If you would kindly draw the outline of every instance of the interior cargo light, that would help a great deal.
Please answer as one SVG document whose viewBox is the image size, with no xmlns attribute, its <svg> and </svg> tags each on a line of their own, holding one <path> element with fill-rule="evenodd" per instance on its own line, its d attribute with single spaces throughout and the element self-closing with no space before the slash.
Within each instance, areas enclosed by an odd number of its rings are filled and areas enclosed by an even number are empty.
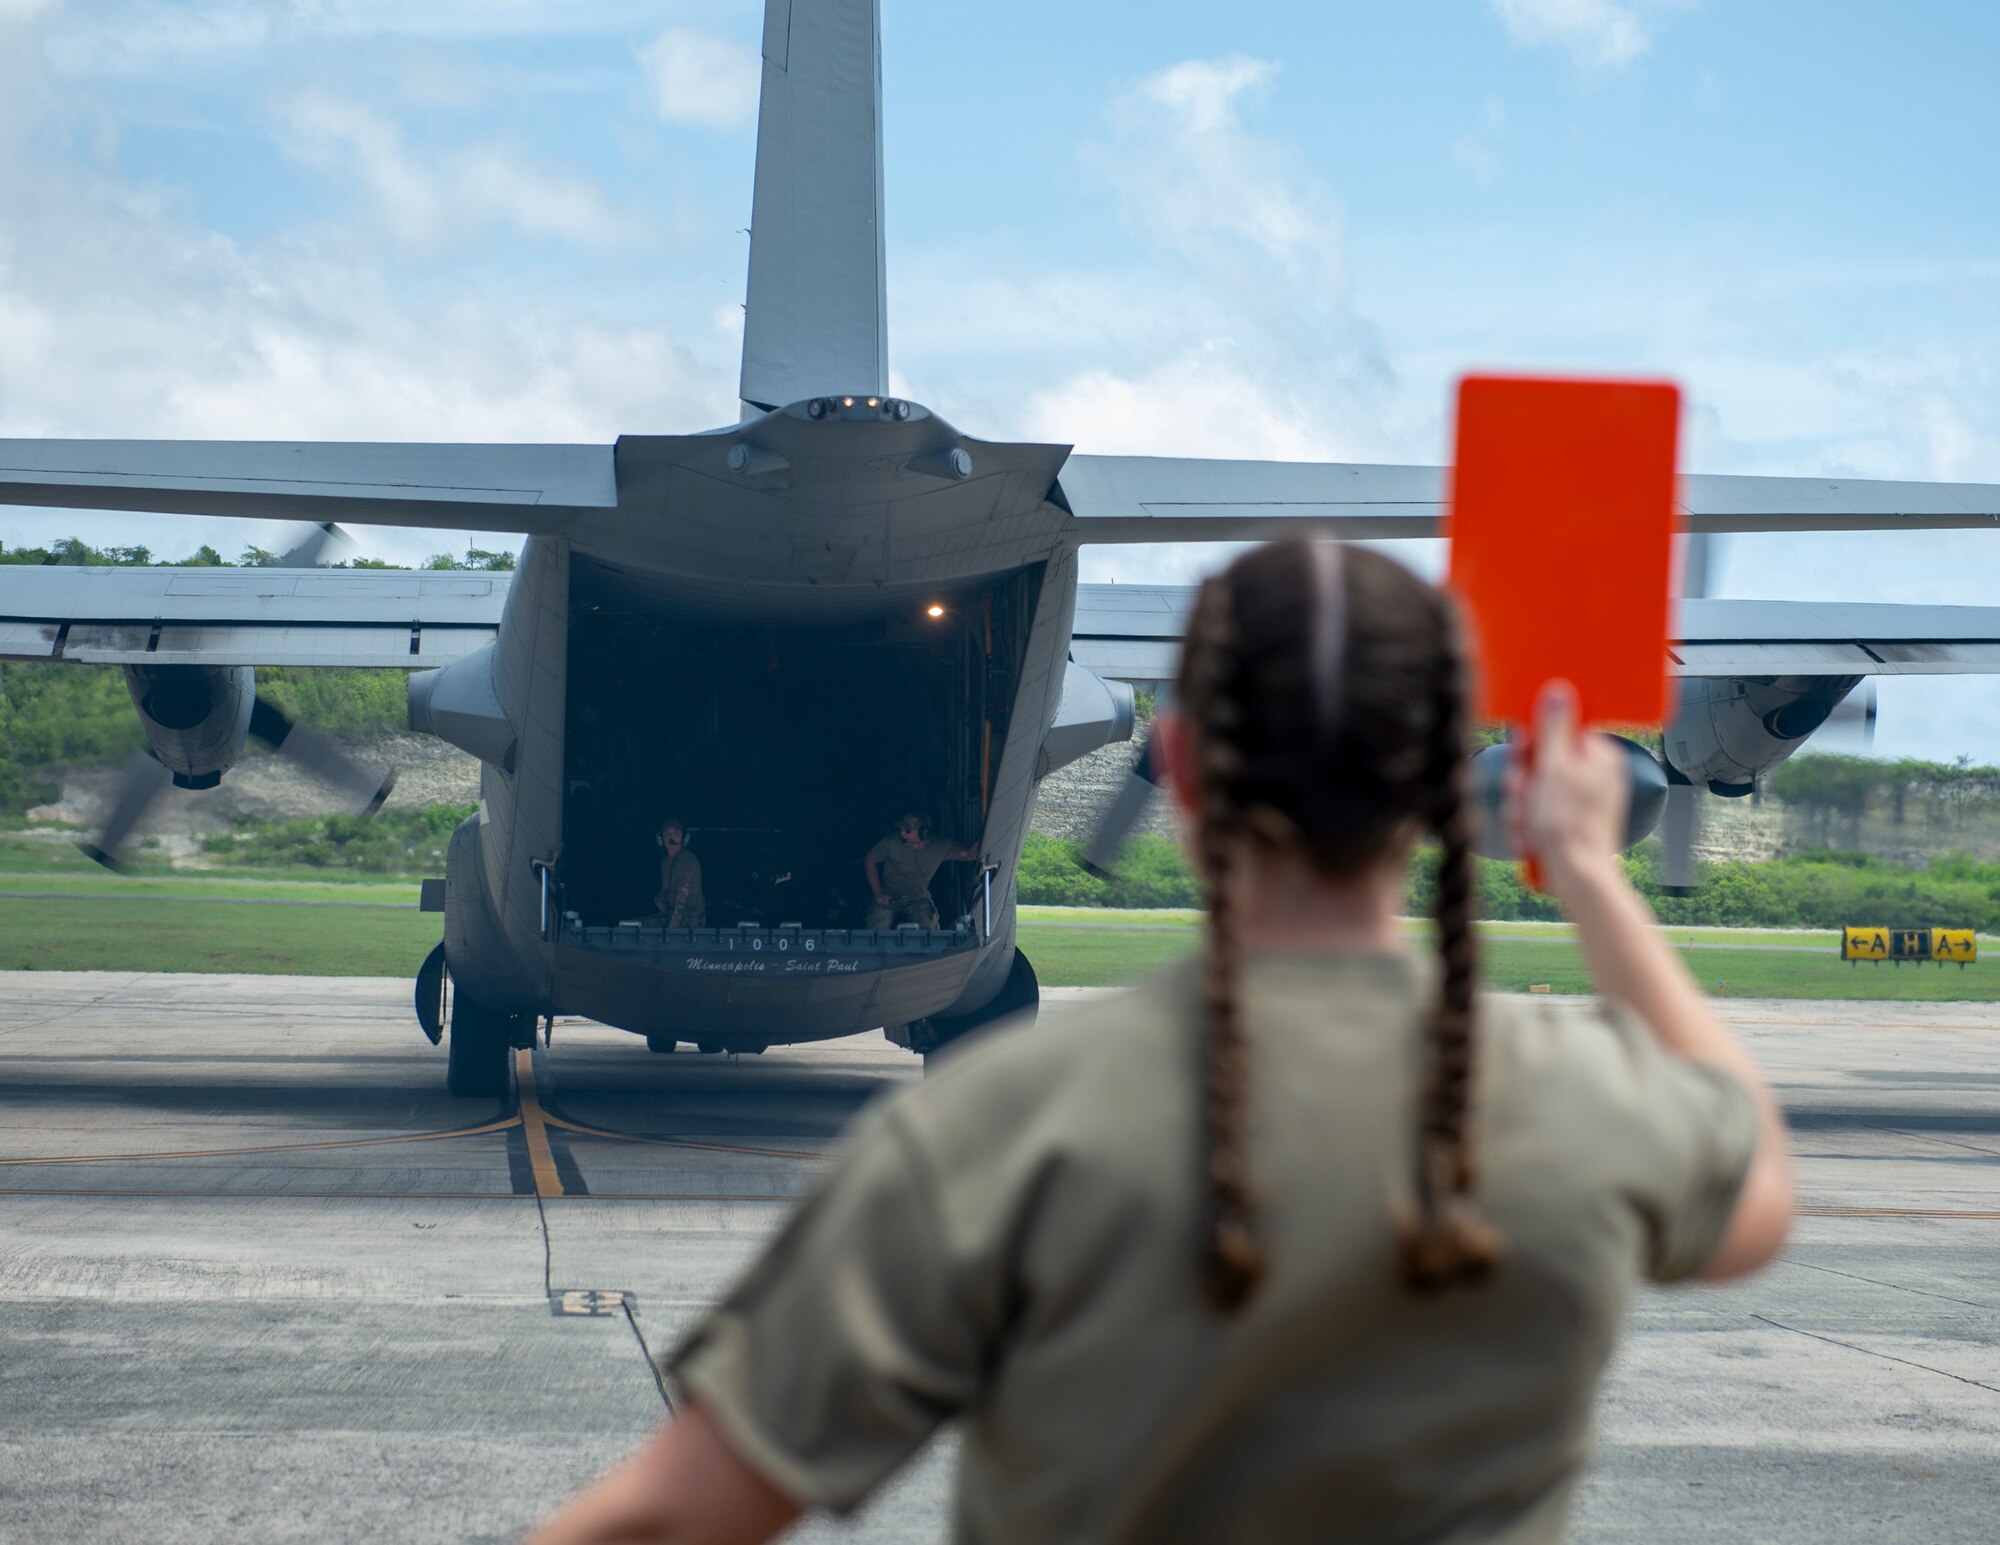
<svg viewBox="0 0 2000 1545">
<path fill-rule="evenodd" d="M 926 615 L 933 619 L 941 619 L 945 614 L 946 608 L 941 604 L 933 603 L 926 608 Z"/>
</svg>

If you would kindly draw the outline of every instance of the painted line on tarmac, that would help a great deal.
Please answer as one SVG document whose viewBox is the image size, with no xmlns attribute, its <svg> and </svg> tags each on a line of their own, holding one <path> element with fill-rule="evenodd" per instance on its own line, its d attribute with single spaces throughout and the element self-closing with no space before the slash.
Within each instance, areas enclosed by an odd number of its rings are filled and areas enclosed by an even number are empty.
<svg viewBox="0 0 2000 1545">
<path fill-rule="evenodd" d="M 196 896 L 166 892 L 155 894 L 120 892 L 113 893 L 0 890 L 0 901 L 129 901 L 235 905 L 370 909 L 416 910 L 418 901 L 395 902 L 326 900 L 294 898 L 228 897 Z"/>
<path fill-rule="evenodd" d="M 641 1136 L 592 1127 L 553 1115 L 546 1115 L 544 1119 L 552 1126 L 581 1135 L 637 1144 L 709 1152 L 765 1157 L 822 1161 L 832 1159 L 832 1154 L 802 1150 L 788 1150 L 701 1142 L 693 1140 Z"/>
<path fill-rule="evenodd" d="M 1800 1206 L 1795 1211 L 1802 1216 L 1851 1218 L 1918 1219 L 1986 1221 L 2000 1220 L 2000 1211 L 1959 1209 L 1919 1209 L 1817 1206 Z"/>
<path fill-rule="evenodd" d="M 503 1131 L 520 1124 L 521 1117 L 514 1115 L 476 1126 L 453 1130 L 375 1138 L 228 1148 L 208 1150 L 14 1158 L 0 1159 L 0 1167 L 130 1162 L 199 1158 L 239 1157 L 290 1152 L 336 1150 L 444 1140 L 477 1136 Z"/>
<path fill-rule="evenodd" d="M 533 1051 L 529 1049 L 520 1049 L 514 1052 L 519 1099 L 518 1119 L 522 1127 L 535 1196 L 545 1199 L 559 1198 L 567 1195 L 550 1145 L 548 1130 L 549 1119 L 541 1106 L 537 1093 Z"/>
<path fill-rule="evenodd" d="M 511 1201 L 535 1200 L 532 1193 L 512 1192 L 328 1191 L 206 1191 L 183 1189 L 113 1189 L 0 1187 L 0 1197 L 73 1197 L 167 1199 L 221 1201 L 326 1200 L 448 1200 Z M 781 1193 L 593 1193 L 584 1197 L 566 1196 L 561 1200 L 578 1201 L 795 1204 L 801 1196 Z"/>
</svg>

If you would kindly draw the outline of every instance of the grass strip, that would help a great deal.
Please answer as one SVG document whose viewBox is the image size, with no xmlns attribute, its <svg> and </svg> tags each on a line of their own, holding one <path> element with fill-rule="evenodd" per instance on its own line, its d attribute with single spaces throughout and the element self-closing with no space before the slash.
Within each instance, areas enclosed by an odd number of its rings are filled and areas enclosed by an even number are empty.
<svg viewBox="0 0 2000 1545">
<path fill-rule="evenodd" d="M 411 976 L 440 935 L 440 920 L 412 909 L 273 907 L 257 912 L 238 907 L 176 906 L 173 901 L 23 900 L 0 897 L 0 969 L 383 976 Z M 1843 964 L 1830 947 L 1823 953 L 1706 948 L 1698 946 L 1681 951 L 1694 975 L 1710 993 L 1744 997 L 1902 1001 L 2000 1001 L 2000 960 L 1960 966 Z M 1045 986 L 1125 985 L 1156 972 L 1199 946 L 1194 929 L 1076 929 L 1024 921 L 1019 938 Z M 1490 939 L 1483 952 L 1485 976 L 1492 987 L 1516 992 L 1541 983 L 1560 993 L 1590 990 L 1574 941 L 1554 937 L 1534 940 Z"/>
</svg>

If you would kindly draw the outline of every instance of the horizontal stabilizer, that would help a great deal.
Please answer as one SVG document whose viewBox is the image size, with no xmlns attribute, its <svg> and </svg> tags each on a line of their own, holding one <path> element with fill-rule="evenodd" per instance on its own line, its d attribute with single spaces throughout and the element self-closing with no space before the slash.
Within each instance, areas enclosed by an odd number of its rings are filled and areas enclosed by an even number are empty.
<svg viewBox="0 0 2000 1545">
<path fill-rule="evenodd" d="M 1076 537 L 1087 543 L 1155 543 L 1260 540 L 1292 534 L 1304 527 L 1347 538 L 1421 538 L 1439 535 L 1447 493 L 1445 468 L 1420 466 L 1075 455 L 1061 473 L 1060 490 Z M 1834 530 L 2000 529 L 2000 485 L 1691 474 L 1680 478 L 1678 503 L 1683 523 L 1692 532 L 1766 532 Z"/>
<path fill-rule="evenodd" d="M 131 511 L 540 534 L 555 531 L 578 513 L 616 506 L 615 450 L 610 445 L 550 445 L 44 439 L 0 440 L 0 505 Z"/>
</svg>

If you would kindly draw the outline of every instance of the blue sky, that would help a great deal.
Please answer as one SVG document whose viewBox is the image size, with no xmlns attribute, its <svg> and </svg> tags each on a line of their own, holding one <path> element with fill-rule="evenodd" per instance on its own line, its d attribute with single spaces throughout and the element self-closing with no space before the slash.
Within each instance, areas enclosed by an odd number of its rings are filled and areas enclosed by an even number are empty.
<svg viewBox="0 0 2000 1545">
<path fill-rule="evenodd" d="M 1435 461 L 1451 378 L 1474 365 L 1672 373 L 1688 390 L 1691 469 L 2000 481 L 2000 208 L 1991 196 L 1990 62 L 2000 55 L 2000 9 L 1968 3 L 1896 8 L 1821 0 L 1431 0 L 1423 5 L 1019 0 L 990 8 L 884 0 L 891 353 L 898 387 L 980 435 L 1067 439 L 1088 450 Z M 743 0 L 0 0 L 0 435 L 584 440 L 729 422 L 733 397 L 761 6 Z M 1725 552 L 1725 594 L 1989 603 L 2000 571 L 2000 532 L 1917 537 L 1736 538 Z M 2000 683 L 1886 682 L 1879 749 L 2000 760 Z M 161 552 L 246 540 L 239 524 L 0 510 L 0 542 L 144 540 Z M 1214 557 L 1192 549 L 1100 551 L 1090 577 L 1179 579 Z M 434 534 L 365 533 L 365 547 L 408 562 L 441 545 Z"/>
</svg>

